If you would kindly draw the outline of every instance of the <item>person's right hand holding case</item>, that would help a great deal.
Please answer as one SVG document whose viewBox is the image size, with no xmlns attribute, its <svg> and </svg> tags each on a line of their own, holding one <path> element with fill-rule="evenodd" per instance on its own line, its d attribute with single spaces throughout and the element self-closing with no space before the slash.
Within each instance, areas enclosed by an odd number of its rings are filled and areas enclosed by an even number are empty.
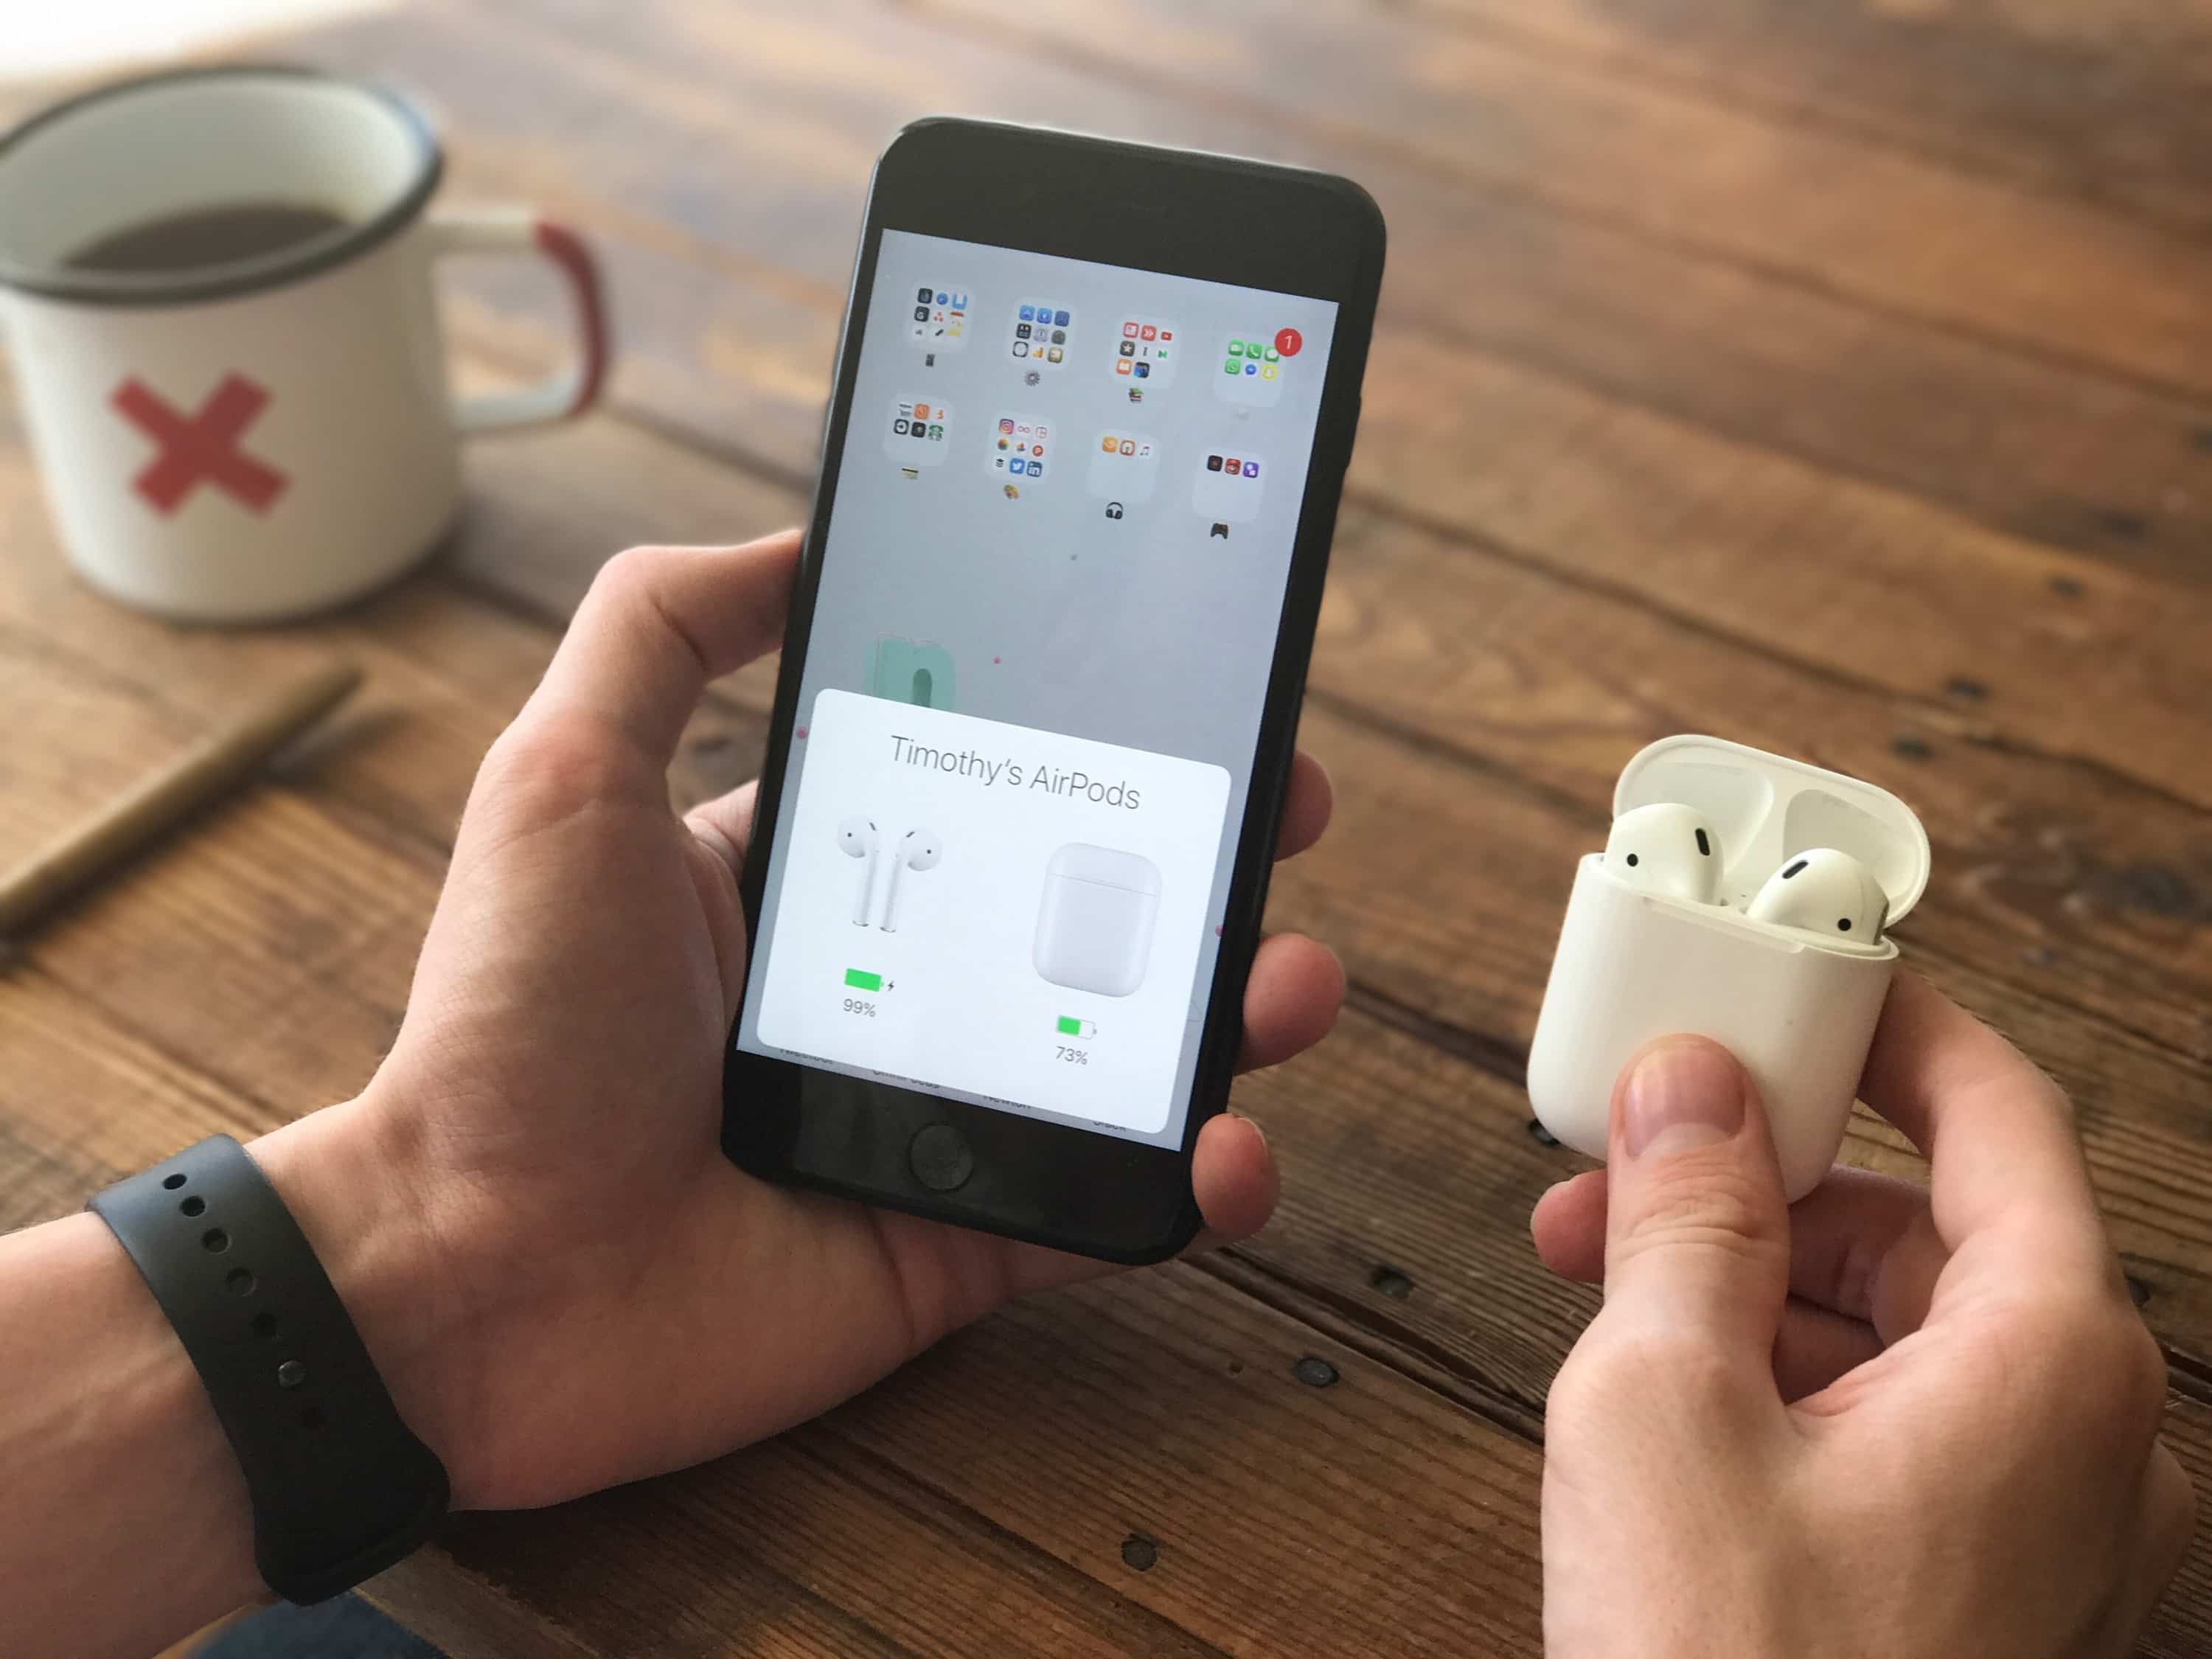
<svg viewBox="0 0 2212 1659">
<path fill-rule="evenodd" d="M 2100 1219 L 2065 1097 L 2010 1045 L 1917 978 L 1899 975 L 1863 1077 L 1861 1098 L 1905 1133 L 1931 1161 L 1930 1190 L 1846 1169 L 1788 1209 L 1756 1091 L 1727 1052 L 1698 1038 L 1669 1038 L 1644 1051 L 1615 1090 L 1608 1168 L 1574 1177 L 1546 1194 L 1531 1222 L 1540 1254 L 1557 1272 L 1605 1284 L 1605 1304 L 1566 1361 L 1549 1395 L 1543 1505 L 1546 1651 L 1550 1659 L 1715 1659 L 1786 1655 L 1794 1659 L 2096 1659 L 2124 1653 L 2181 1560 L 2193 1527 L 2194 1498 L 2179 1463 L 2157 1437 L 2166 1388 L 2163 1358 L 2136 1314 Z"/>
</svg>

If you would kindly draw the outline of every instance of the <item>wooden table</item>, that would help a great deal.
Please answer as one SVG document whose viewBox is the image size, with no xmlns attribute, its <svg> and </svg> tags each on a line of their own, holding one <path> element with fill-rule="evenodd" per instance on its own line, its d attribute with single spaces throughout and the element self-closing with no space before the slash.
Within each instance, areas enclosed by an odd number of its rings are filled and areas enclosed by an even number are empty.
<svg viewBox="0 0 2212 1659">
<path fill-rule="evenodd" d="M 25 944 L 0 976 L 0 1225 L 70 1211 L 91 1188 L 216 1127 L 249 1134 L 356 1089 L 392 1033 L 474 763 L 534 679 L 596 563 L 629 542 L 743 538 L 800 517 L 867 165 L 901 120 L 929 109 L 987 112 L 1330 166 L 1368 183 L 1390 216 L 1393 257 L 1303 732 L 1336 777 L 1336 830 L 1275 881 L 1271 921 L 1331 941 L 1350 970 L 1351 1008 L 1321 1051 L 1237 1090 L 1279 1152 L 1289 1187 L 1276 1224 L 1233 1251 L 1011 1310 L 814 1425 L 712 1466 L 543 1513 L 465 1517 L 371 1594 L 457 1655 L 1537 1653 L 1537 1498 L 1545 1389 L 1594 1299 L 1547 1276 L 1524 1242 L 1528 1206 L 1574 1161 L 1529 1133 L 1522 1066 L 1574 854 L 1601 842 L 1616 768 L 1655 735 L 1709 729 L 1877 779 L 1919 808 L 1936 845 L 1936 882 L 1906 929 L 1908 960 L 2014 1036 L 2072 1089 L 2115 1241 L 2171 1364 L 2170 1438 L 2212 1492 L 2212 6 L 2030 0 L 839 0 L 685 6 L 470 1 L 401 7 L 274 44 L 278 54 L 390 79 L 434 105 L 451 136 L 450 199 L 530 199 L 586 228 L 608 264 L 622 354 L 605 411 L 574 428 L 474 449 L 467 525 L 439 566 L 327 624 L 243 635 L 165 628 L 92 598 L 63 568 L 14 426 L 0 435 L 0 863 L 23 852 L 298 665 L 339 647 L 369 667 L 371 692 L 322 744 Z M 503 266 L 458 278 L 452 327 L 475 373 L 522 374 L 550 359 L 564 331 L 549 290 Z M 717 689 L 680 763 L 684 799 L 731 785 L 757 764 L 771 675 L 750 670 Z M 2201 1541 L 2143 1651 L 2212 1651 L 2212 1549 Z M 1850 1156 L 1911 1169 L 1894 1134 L 1862 1120 Z"/>
</svg>

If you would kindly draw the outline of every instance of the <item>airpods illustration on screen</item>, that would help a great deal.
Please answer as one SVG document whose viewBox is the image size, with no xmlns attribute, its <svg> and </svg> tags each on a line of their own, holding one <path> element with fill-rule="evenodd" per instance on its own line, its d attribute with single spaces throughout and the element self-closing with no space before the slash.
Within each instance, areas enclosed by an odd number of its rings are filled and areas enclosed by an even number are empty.
<svg viewBox="0 0 2212 1659">
<path fill-rule="evenodd" d="M 837 833 L 840 848 L 848 857 L 866 860 L 854 901 L 853 921 L 856 926 L 867 926 L 870 897 L 873 888 L 878 850 L 878 833 L 874 823 L 864 816 L 853 816 L 841 822 Z"/>
<path fill-rule="evenodd" d="M 1747 905 L 1745 914 L 1753 920 L 1830 937 L 1841 936 L 1869 945 L 1880 939 L 1887 909 L 1887 898 L 1879 883 L 1856 859 L 1833 848 L 1818 848 L 1795 854 L 1765 883 Z"/>
<path fill-rule="evenodd" d="M 1703 816 L 1689 806 L 1662 802 L 1633 809 L 1614 819 L 1603 857 L 1606 866 L 1631 884 L 1645 890 L 1702 903 L 1719 903 L 1723 862 L 1717 836 Z"/>
<path fill-rule="evenodd" d="M 1527 1085 L 1538 1120 L 1565 1146 L 1601 1159 L 1608 1150 L 1612 1098 L 1620 1071 L 1645 1043 L 1673 1033 L 1700 1034 L 1726 1046 L 1747 1070 L 1764 1103 L 1788 1198 L 1802 1198 L 1824 1178 L 1838 1148 L 1899 951 L 1888 932 L 1914 908 L 1929 877 L 1927 834 L 1905 802 L 1871 783 L 1716 738 L 1683 735 L 1654 742 L 1630 761 L 1616 784 L 1613 822 L 1604 849 L 1579 864 L 1530 1051 Z"/>
<path fill-rule="evenodd" d="M 918 829 L 909 830 L 895 847 L 881 930 L 887 932 L 896 931 L 897 906 L 902 873 L 906 870 L 926 871 L 935 867 L 942 857 L 942 842 L 933 831 Z"/>
</svg>

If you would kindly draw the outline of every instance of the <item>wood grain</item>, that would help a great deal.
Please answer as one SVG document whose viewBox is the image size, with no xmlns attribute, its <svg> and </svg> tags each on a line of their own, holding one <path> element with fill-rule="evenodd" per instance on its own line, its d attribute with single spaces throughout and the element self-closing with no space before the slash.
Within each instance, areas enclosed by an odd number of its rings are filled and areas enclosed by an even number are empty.
<svg viewBox="0 0 2212 1659">
<path fill-rule="evenodd" d="M 1418 349 L 1468 346 L 1853 477 L 1909 490 L 1985 521 L 2114 561 L 2199 580 L 2212 517 L 2206 403 L 2146 392 L 1580 218 L 1518 194 L 1480 199 L 1381 149 L 1312 129 L 1296 106 L 1222 107 L 1218 98 L 1161 96 L 1142 75 L 1113 80 L 1028 57 L 994 30 L 945 34 L 902 14 L 865 9 L 732 16 L 758 46 L 731 67 L 726 96 L 696 96 L 680 76 L 708 50 L 697 25 L 642 9 L 619 38 L 591 49 L 510 27 L 500 38 L 532 63 L 531 97 L 476 99 L 465 67 L 490 50 L 500 26 L 462 9 L 440 15 L 437 32 L 373 20 L 328 40 L 332 62 L 418 80 L 444 101 L 470 100 L 476 142 L 458 161 L 459 189 L 543 199 L 588 223 L 615 263 L 617 318 L 631 353 L 617 390 L 626 401 L 683 377 L 706 416 L 692 429 L 797 471 L 811 466 L 816 397 L 850 254 L 850 225 L 792 214 L 779 180 L 859 201 L 872 153 L 901 121 L 963 95 L 995 112 L 1342 168 L 1375 190 L 1390 216 L 1394 246 L 1385 321 L 1407 325 Z M 521 337 L 532 276 L 489 268 L 467 286 L 499 301 L 507 331 Z M 585 124 L 595 137 L 588 154 L 553 161 L 562 134 Z M 785 135 L 792 87 L 809 94 L 796 152 Z M 673 128 L 698 164 L 674 169 L 659 161 Z M 2021 243 L 1992 255 L 2039 266 L 2051 251 Z M 918 60 L 941 66 L 941 79 L 917 84 L 904 67 Z M 558 349 L 550 337 L 529 347 L 542 361 Z"/>
<path fill-rule="evenodd" d="M 1345 168 L 1373 186 L 1393 220 L 1393 264 L 1302 735 L 1336 775 L 1336 830 L 1276 880 L 1269 922 L 1325 936 L 1346 962 L 1353 1008 L 1315 1056 L 1238 1085 L 1288 1176 L 1278 1224 L 1232 1253 L 1012 1310 L 817 1425 L 703 1468 L 538 1515 L 467 1517 L 374 1593 L 461 1659 L 477 1654 L 1537 1653 L 1536 1479 L 1545 1389 L 1594 1300 L 1542 1273 L 1522 1231 L 1535 1195 L 1577 1161 L 1528 1135 L 1520 1072 L 1574 854 L 1600 840 L 1620 761 L 1664 732 L 1713 728 L 1882 781 L 1922 811 L 1938 878 L 1904 933 L 1911 961 L 2018 1040 L 2074 1091 L 2106 1218 L 2172 1370 L 2168 1437 L 2212 1490 L 2212 317 L 2203 179 L 2212 12 L 2188 4 L 1854 0 L 1417 0 L 987 9 L 975 0 L 820 0 L 805 9 L 465 0 L 340 22 L 285 53 L 399 82 L 447 113 L 453 199 L 529 199 L 584 227 L 609 264 L 622 354 L 607 418 L 470 453 L 470 514 L 435 568 L 313 627 L 220 635 L 153 623 L 93 599 L 59 565 L 16 432 L 0 423 L 0 865 L 292 672 L 337 650 L 365 665 L 368 692 L 332 732 L 0 963 L 0 1226 L 74 1209 L 89 1188 L 216 1127 L 248 1134 L 358 1087 L 389 1039 L 478 755 L 528 690 L 599 562 L 629 542 L 738 540 L 800 515 L 866 167 L 896 124 L 927 109 L 980 110 Z M 489 263 L 451 273 L 451 324 L 470 383 L 541 373 L 566 334 L 538 274 Z M 757 765 L 773 670 L 763 664 L 717 685 L 687 735 L 671 785 L 680 802 L 732 787 Z M 2212 1547 L 2201 1536 L 2142 1652 L 2212 1651 Z M 1917 1160 L 1865 1114 L 1847 1155 L 1910 1174 Z"/>
</svg>

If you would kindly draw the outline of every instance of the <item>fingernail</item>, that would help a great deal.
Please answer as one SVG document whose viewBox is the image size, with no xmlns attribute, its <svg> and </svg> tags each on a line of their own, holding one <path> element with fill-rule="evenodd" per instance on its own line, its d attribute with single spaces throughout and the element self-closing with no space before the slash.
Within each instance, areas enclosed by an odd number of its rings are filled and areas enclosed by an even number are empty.
<svg viewBox="0 0 2212 1659">
<path fill-rule="evenodd" d="M 1231 1114 L 1246 1123 L 1260 1139 L 1264 1149 L 1267 1145 L 1267 1139 L 1265 1130 L 1257 1121 L 1242 1112 Z"/>
<path fill-rule="evenodd" d="M 1703 1042 L 1669 1042 L 1650 1048 L 1636 1061 L 1626 1084 L 1623 1105 L 1625 1146 L 1630 1158 L 1666 1154 L 1718 1143 L 1732 1137 L 1743 1127 L 1745 1108 L 1742 1073 L 1725 1051 Z"/>
</svg>

